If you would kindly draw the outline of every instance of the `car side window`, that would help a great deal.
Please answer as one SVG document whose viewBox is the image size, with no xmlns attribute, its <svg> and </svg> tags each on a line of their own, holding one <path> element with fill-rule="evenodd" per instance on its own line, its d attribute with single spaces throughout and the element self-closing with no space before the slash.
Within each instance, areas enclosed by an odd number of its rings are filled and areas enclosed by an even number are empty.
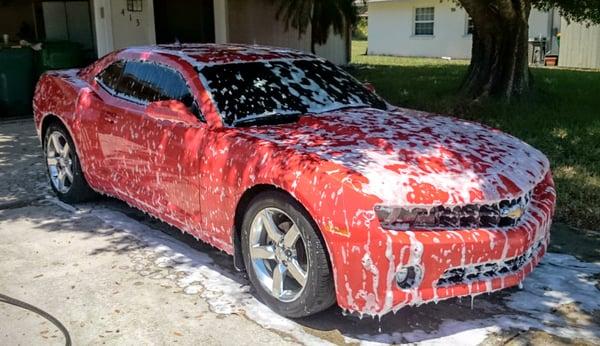
<svg viewBox="0 0 600 346">
<path fill-rule="evenodd" d="M 125 65 L 123 61 L 117 61 L 110 65 L 97 75 L 96 79 L 106 88 L 112 91 L 116 90 L 118 84 L 122 74 L 124 66 Z"/>
<path fill-rule="evenodd" d="M 190 111 L 204 121 L 202 116 L 191 92 L 182 75 L 176 71 L 158 64 L 138 61 L 127 61 L 124 68 L 122 76 L 116 88 L 117 94 L 128 99 L 133 99 L 145 103 L 168 100 L 176 100 L 180 101 L 186 105 Z"/>
<path fill-rule="evenodd" d="M 127 61 L 122 76 L 116 90 L 119 96 L 140 101 L 143 103 L 147 103 L 161 100 L 161 95 L 159 87 L 156 82 L 163 77 L 156 74 L 161 74 L 162 71 L 155 65 L 134 61 Z"/>
</svg>

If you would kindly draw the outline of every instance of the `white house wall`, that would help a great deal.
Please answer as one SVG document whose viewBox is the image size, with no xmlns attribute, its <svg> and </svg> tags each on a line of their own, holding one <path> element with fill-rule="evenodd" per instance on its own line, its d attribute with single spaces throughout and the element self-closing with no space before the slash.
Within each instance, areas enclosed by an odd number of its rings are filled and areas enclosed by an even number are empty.
<svg viewBox="0 0 600 346">
<path fill-rule="evenodd" d="M 370 1 L 368 5 L 369 25 L 368 49 L 370 54 L 396 55 L 403 56 L 446 57 L 467 59 L 471 57 L 472 39 L 471 35 L 467 35 L 467 15 L 465 10 L 450 1 L 428 0 L 401 0 L 397 1 Z M 435 7 L 434 36 L 414 36 L 414 12 L 417 7 Z M 548 13 L 533 9 L 530 18 L 530 37 L 546 36 L 550 35 Z"/>
<path fill-rule="evenodd" d="M 300 38 L 296 30 L 292 29 L 286 31 L 284 23 L 276 20 L 276 9 L 270 0 L 213 0 L 215 21 L 215 41 L 219 43 L 236 43 L 259 44 L 294 48 L 305 51 L 310 51 L 310 29 Z M 155 44 L 156 40 L 153 4 L 153 0 L 143 0 L 143 12 L 127 12 L 126 7 L 126 0 L 93 0 L 93 13 L 98 51 L 98 56 L 102 56 L 114 50 L 131 46 Z M 316 47 L 316 53 L 338 64 L 346 64 L 349 60 L 347 35 L 335 35 L 331 34 L 326 45 Z"/>
<path fill-rule="evenodd" d="M 317 45 L 316 50 L 316 54 L 325 58 L 337 64 L 347 64 L 349 61 L 349 50 L 347 38 L 341 35 L 335 35 L 332 31 L 329 36 L 328 41 L 323 45 Z"/>
<path fill-rule="evenodd" d="M 127 0 L 111 0 L 111 12 L 113 40 L 114 50 L 132 46 L 154 44 L 156 41 L 153 4 L 153 0 L 143 0 L 142 3 L 143 12 L 128 12 L 126 4 Z"/>
<path fill-rule="evenodd" d="M 131 12 L 127 11 L 126 0 L 92 0 L 92 12 L 94 21 L 97 51 L 99 57 L 118 49 L 134 46 L 145 45 L 151 45 L 156 43 L 153 0 L 142 0 L 142 12 Z"/>
<path fill-rule="evenodd" d="M 309 52 L 310 50 L 310 27 L 306 34 L 299 37 L 297 30 L 290 28 L 286 31 L 285 25 L 280 21 L 276 20 L 276 7 L 272 4 L 270 0 L 228 0 L 228 41 L 232 43 L 237 43 L 258 44 L 293 48 Z M 331 34 L 326 45 L 316 47 L 316 53 L 338 64 L 344 64 L 348 62 L 347 45 L 345 37 Z"/>
<path fill-rule="evenodd" d="M 590 26 L 589 27 L 584 24 L 574 22 L 570 23 L 563 19 L 561 30 L 560 52 L 559 59 L 559 66 L 581 68 L 591 68 L 600 69 L 600 25 Z"/>
</svg>

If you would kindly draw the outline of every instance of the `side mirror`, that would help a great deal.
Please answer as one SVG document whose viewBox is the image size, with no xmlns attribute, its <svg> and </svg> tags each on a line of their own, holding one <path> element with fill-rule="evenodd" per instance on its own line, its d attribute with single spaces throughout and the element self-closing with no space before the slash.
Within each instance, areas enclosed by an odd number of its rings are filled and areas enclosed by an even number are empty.
<svg viewBox="0 0 600 346">
<path fill-rule="evenodd" d="M 369 82 L 364 82 L 363 85 L 365 88 L 371 92 L 375 93 L 376 91 L 374 85 Z"/>
<path fill-rule="evenodd" d="M 166 121 L 176 123 L 180 123 L 191 126 L 195 126 L 199 124 L 199 120 L 189 110 L 181 101 L 175 100 L 167 100 L 165 101 L 157 101 L 149 104 L 146 109 L 146 114 L 152 118 L 161 121 Z"/>
<path fill-rule="evenodd" d="M 98 95 L 93 89 L 89 88 L 83 88 L 80 94 L 78 103 L 78 107 L 81 108 L 85 109 L 89 107 L 94 103 L 98 103 L 103 101 L 101 99 Z"/>
</svg>

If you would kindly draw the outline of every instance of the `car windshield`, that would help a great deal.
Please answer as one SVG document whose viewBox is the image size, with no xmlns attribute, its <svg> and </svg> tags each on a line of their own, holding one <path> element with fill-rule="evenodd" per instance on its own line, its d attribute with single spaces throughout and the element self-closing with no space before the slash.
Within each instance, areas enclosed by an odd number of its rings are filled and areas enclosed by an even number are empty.
<svg viewBox="0 0 600 346">
<path fill-rule="evenodd" d="M 224 64 L 205 66 L 200 71 L 201 76 L 208 87 L 225 123 L 229 125 L 235 125 L 268 119 L 270 124 L 296 118 L 298 114 L 311 113 L 319 113 L 349 107 L 370 107 L 386 109 L 385 102 L 340 68 L 330 62 L 312 59 L 307 60 L 266 61 Z"/>
</svg>

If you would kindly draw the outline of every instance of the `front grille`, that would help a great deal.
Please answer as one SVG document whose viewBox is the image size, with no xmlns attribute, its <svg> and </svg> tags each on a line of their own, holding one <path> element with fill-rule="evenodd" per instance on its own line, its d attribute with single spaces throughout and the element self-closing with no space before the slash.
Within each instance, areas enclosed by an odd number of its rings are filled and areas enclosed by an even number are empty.
<svg viewBox="0 0 600 346">
<path fill-rule="evenodd" d="M 438 288 L 439 287 L 454 285 L 464 283 L 487 280 L 520 270 L 527 263 L 540 251 L 543 245 L 543 241 L 539 241 L 524 254 L 506 261 L 493 262 L 465 267 L 455 268 L 447 270 L 440 278 L 437 283 Z"/>
<path fill-rule="evenodd" d="M 383 228 L 394 230 L 404 230 L 414 228 L 464 229 L 477 228 L 500 228 L 517 226 L 525 215 L 532 198 L 533 190 L 517 198 L 504 200 L 491 204 L 471 204 L 453 207 L 440 205 L 428 208 L 420 207 L 407 208 L 376 205 L 374 210 Z"/>
<path fill-rule="evenodd" d="M 456 228 L 477 228 L 512 227 L 518 224 L 525 213 L 530 202 L 532 193 L 530 192 L 518 198 L 509 200 L 503 200 L 498 203 L 481 205 L 471 204 L 463 206 L 451 207 L 439 206 L 434 208 L 427 212 L 425 209 L 422 210 L 435 218 L 435 224 L 441 227 Z"/>
</svg>

